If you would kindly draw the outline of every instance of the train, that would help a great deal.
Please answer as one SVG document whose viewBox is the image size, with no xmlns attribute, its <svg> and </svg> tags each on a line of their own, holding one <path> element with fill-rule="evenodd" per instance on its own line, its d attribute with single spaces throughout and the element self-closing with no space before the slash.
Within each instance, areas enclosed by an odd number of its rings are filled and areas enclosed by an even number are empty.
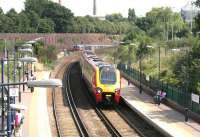
<svg viewBox="0 0 200 137">
<path fill-rule="evenodd" d="M 84 45 L 74 45 L 73 47 L 73 51 L 82 51 L 84 49 Z"/>
<path fill-rule="evenodd" d="M 96 56 L 92 51 L 82 51 L 81 55 L 80 64 L 82 72 L 82 76 L 88 85 L 93 96 L 94 96 L 96 104 L 100 104 L 104 102 L 119 104 L 120 102 L 121 95 L 120 94 L 121 88 L 120 75 L 120 71 L 117 69 L 111 64 L 105 62 L 101 59 Z"/>
</svg>

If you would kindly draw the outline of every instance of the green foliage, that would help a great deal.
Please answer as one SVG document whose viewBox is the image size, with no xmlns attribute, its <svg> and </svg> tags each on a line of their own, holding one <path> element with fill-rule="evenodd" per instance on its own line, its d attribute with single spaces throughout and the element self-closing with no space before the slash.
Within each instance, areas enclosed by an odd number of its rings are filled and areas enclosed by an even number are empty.
<svg viewBox="0 0 200 137">
<path fill-rule="evenodd" d="M 131 21 L 135 22 L 136 20 L 135 10 L 134 9 L 130 9 L 129 7 L 128 14 L 128 20 Z"/>
<path fill-rule="evenodd" d="M 187 47 L 191 47 L 196 44 L 196 43 L 198 40 L 198 38 L 191 37 L 187 37 L 189 38 L 186 38 L 179 40 L 174 41 L 174 40 L 167 41 L 166 44 L 168 49 L 179 48 Z"/>
<path fill-rule="evenodd" d="M 146 35 L 144 31 L 143 31 L 137 27 L 135 26 L 136 27 L 132 27 L 131 30 L 127 31 L 127 33 L 126 33 L 124 38 L 123 41 L 129 41 L 136 42 L 141 41 L 139 40 L 143 37 L 145 37 L 145 35 Z"/>
<path fill-rule="evenodd" d="M 186 37 L 190 35 L 190 30 L 188 26 L 184 23 L 182 19 L 178 13 L 174 13 L 170 8 L 154 8 L 146 14 L 146 17 L 137 18 L 134 9 L 128 9 L 128 18 L 124 18 L 120 13 L 116 13 L 106 16 L 106 20 L 101 20 L 97 18 L 89 16 L 81 17 L 74 17 L 72 12 L 68 9 L 58 4 L 48 0 L 25 0 L 25 10 L 18 14 L 12 9 L 5 14 L 4 14 L 0 8 L 0 32 L 4 32 L 6 33 L 10 32 L 31 33 L 44 33 L 55 32 L 62 33 L 66 32 L 85 33 L 95 33 L 118 34 L 123 34 L 131 31 L 125 39 L 134 40 L 130 37 L 142 39 L 142 37 L 147 35 L 155 39 L 159 40 L 168 40 L 170 39 Z"/>
<path fill-rule="evenodd" d="M 200 30 L 200 13 L 196 15 L 198 16 L 195 17 L 195 28 L 198 33 Z"/>
<path fill-rule="evenodd" d="M 146 32 L 150 29 L 151 25 L 150 21 L 145 17 L 140 17 L 139 19 L 138 17 L 135 23 L 140 29 Z"/>
<path fill-rule="evenodd" d="M 51 63 L 56 60 L 57 56 L 57 50 L 55 46 L 51 45 L 47 46 L 48 47 L 41 49 L 43 50 L 40 50 L 39 54 L 40 58 L 39 58 L 44 64 L 48 64 Z"/>
<path fill-rule="evenodd" d="M 196 0 L 195 5 L 198 7 L 200 7 L 200 0 Z"/>
<path fill-rule="evenodd" d="M 56 61 L 57 55 L 58 52 L 56 47 L 52 45 L 45 46 L 43 42 L 42 41 L 38 41 L 40 42 L 35 43 L 34 48 L 34 52 L 37 57 L 39 60 L 40 61 L 45 64 L 49 64 L 53 62 L 55 59 Z"/>
<path fill-rule="evenodd" d="M 198 40 L 193 46 L 191 50 L 192 51 L 187 51 L 182 57 L 178 59 L 173 67 L 173 71 L 176 76 L 180 82 L 179 84 L 182 86 L 186 87 L 190 92 L 194 92 L 200 94 L 200 92 L 198 90 L 198 84 L 200 81 L 200 61 L 200 41 Z"/>
<path fill-rule="evenodd" d="M 149 50 L 147 46 L 148 45 L 148 41 L 144 40 L 142 40 L 139 45 L 137 49 L 136 54 L 137 59 L 141 59 L 146 56 L 149 52 Z"/>
<path fill-rule="evenodd" d="M 9 31 L 13 32 L 17 32 L 18 31 L 18 27 L 17 27 L 19 23 L 18 15 L 16 11 L 14 9 L 10 9 L 6 14 L 7 18 L 8 21 L 9 19 L 8 23 L 9 21 L 9 28 L 8 32 L 11 32 Z"/>
<path fill-rule="evenodd" d="M 50 19 L 41 19 L 40 18 L 38 27 L 37 32 L 40 33 L 50 33 L 54 32 L 54 22 Z"/>
<path fill-rule="evenodd" d="M 137 21 L 136 25 L 137 23 L 140 27 L 141 28 L 145 26 L 145 30 L 149 36 L 153 37 L 157 39 L 162 40 L 174 39 L 174 35 L 176 37 L 183 37 L 187 36 L 189 32 L 186 24 L 181 17 L 179 13 L 176 13 L 172 12 L 171 8 L 165 7 L 167 8 L 160 7 L 162 8 L 154 8 L 150 11 L 146 13 L 146 18 L 143 18 L 138 21 Z"/>
<path fill-rule="evenodd" d="M 112 13 L 114 14 L 106 15 L 105 19 L 106 17 L 106 20 L 113 22 L 119 21 L 119 22 L 124 20 L 122 15 L 119 13 Z"/>
<path fill-rule="evenodd" d="M 45 18 L 49 18 L 55 23 L 55 27 L 54 28 L 55 32 L 70 32 L 71 30 L 72 23 L 73 19 L 73 13 L 71 13 L 71 11 L 63 6 L 60 6 L 59 4 L 51 2 L 48 2 L 44 7 L 44 9 L 42 13 L 42 17 Z"/>
<path fill-rule="evenodd" d="M 26 0 L 25 3 L 25 11 L 29 12 L 33 11 L 39 15 L 40 17 L 43 11 L 44 11 L 44 7 L 48 2 L 48 0 Z"/>
<path fill-rule="evenodd" d="M 84 17 L 75 17 L 72 29 L 73 27 L 73 32 L 90 33 L 99 33 L 116 34 L 122 34 L 128 31 L 132 26 L 133 25 L 126 21 L 120 22 L 111 22 L 107 20 L 100 20 L 97 18 L 95 18 L 88 16 Z"/>
<path fill-rule="evenodd" d="M 29 26 L 30 28 L 29 24 L 30 26 L 30 21 L 26 14 L 24 13 L 26 12 L 21 12 L 18 16 L 19 23 L 18 26 L 18 32 L 23 33 L 29 32 Z"/>
<path fill-rule="evenodd" d="M 12 20 L 8 17 L 5 15 L 0 15 L 0 32 L 5 33 L 13 32 L 12 28 L 10 27 L 14 25 Z"/>
<path fill-rule="evenodd" d="M 0 6 L 0 15 L 4 14 L 2 8 Z"/>
<path fill-rule="evenodd" d="M 26 14 L 29 20 L 29 31 L 27 32 L 33 32 L 31 33 L 37 32 L 38 27 L 39 25 L 40 17 L 36 12 L 32 10 L 28 10 L 27 12 L 26 10 Z"/>
</svg>

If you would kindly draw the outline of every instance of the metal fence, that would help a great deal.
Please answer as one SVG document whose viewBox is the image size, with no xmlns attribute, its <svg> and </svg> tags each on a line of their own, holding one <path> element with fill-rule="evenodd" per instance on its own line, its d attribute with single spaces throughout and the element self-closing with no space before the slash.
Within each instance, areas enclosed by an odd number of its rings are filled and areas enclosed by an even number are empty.
<svg viewBox="0 0 200 137">
<path fill-rule="evenodd" d="M 146 75 L 142 73 L 141 78 L 141 83 L 148 87 L 149 87 L 156 93 L 157 90 L 162 90 L 167 93 L 167 98 L 186 108 L 188 108 L 192 111 L 198 114 L 200 114 L 200 104 L 198 103 L 193 102 L 191 99 L 191 93 L 186 91 L 186 88 L 180 87 L 176 87 L 167 83 L 164 83 L 155 78 L 146 76 Z M 140 81 L 140 75 L 139 71 L 136 70 L 124 64 L 118 64 L 117 67 L 118 69 L 126 74 L 127 74 L 128 77 L 134 80 Z"/>
</svg>

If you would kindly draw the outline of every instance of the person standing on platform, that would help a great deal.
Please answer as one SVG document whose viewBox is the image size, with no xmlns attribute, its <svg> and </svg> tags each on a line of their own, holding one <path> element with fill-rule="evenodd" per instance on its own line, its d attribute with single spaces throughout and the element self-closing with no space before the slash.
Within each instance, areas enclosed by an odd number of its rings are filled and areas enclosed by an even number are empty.
<svg viewBox="0 0 200 137">
<path fill-rule="evenodd" d="M 16 115 L 15 113 L 15 118 L 14 125 L 15 123 L 14 133 L 14 137 L 21 137 L 22 135 L 22 126 L 24 117 L 22 113 L 21 114 L 20 110 L 17 110 Z"/>
</svg>

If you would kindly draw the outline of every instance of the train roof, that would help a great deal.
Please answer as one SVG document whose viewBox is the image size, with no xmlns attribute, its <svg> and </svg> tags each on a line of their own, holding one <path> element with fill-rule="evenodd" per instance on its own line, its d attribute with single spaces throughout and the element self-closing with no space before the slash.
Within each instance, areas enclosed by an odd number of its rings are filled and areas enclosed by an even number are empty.
<svg viewBox="0 0 200 137">
<path fill-rule="evenodd" d="M 109 66 L 107 67 L 112 67 L 114 66 L 105 62 L 94 54 L 92 51 L 87 50 L 83 52 L 83 53 L 88 61 L 92 64 L 93 64 L 98 67 L 100 68 L 102 67 Z"/>
</svg>

